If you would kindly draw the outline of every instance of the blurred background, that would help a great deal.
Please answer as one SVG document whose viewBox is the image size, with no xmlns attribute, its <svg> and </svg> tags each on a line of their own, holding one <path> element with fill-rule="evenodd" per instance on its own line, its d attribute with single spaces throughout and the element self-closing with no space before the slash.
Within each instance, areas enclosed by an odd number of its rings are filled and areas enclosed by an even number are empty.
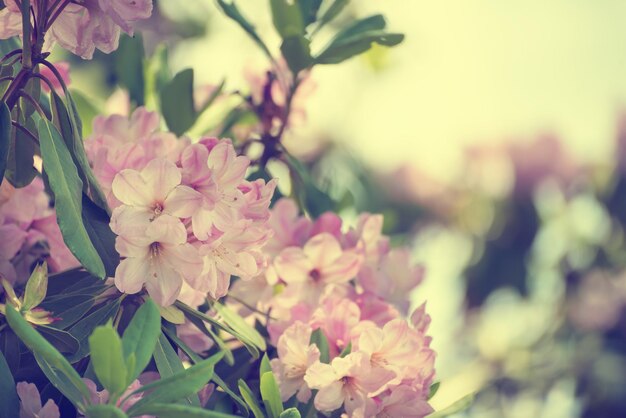
<svg viewBox="0 0 626 418">
<path fill-rule="evenodd" d="M 626 104 L 626 2 L 618 0 L 487 1 L 353 0 L 342 14 L 361 17 L 380 12 L 386 16 L 391 30 L 407 34 L 404 44 L 392 49 L 378 48 L 338 66 L 316 67 L 303 85 L 286 140 L 287 149 L 307 162 L 319 186 L 341 204 L 341 214 L 350 222 L 361 210 L 386 214 L 386 231 L 398 242 L 412 245 L 416 262 L 426 265 L 426 279 L 414 298 L 416 305 L 427 299 L 441 388 L 432 401 L 437 410 L 472 392 L 476 394 L 473 405 L 458 417 L 626 417 L 626 113 L 622 113 Z M 157 0 L 157 13 L 141 28 L 146 56 L 160 55 L 174 71 L 194 67 L 196 97 L 207 97 L 223 79 L 226 91 L 254 96 L 262 84 L 269 63 L 238 26 L 221 14 L 212 0 Z M 127 61 L 122 48 L 114 56 L 96 55 L 96 63 L 76 61 L 57 50 L 55 59 L 72 61 L 72 88 L 84 92 L 83 115 L 128 112 L 128 97 L 114 87 Z M 217 122 L 232 114 L 236 94 L 222 94 L 195 134 L 217 132 L 244 137 L 254 122 L 240 116 L 229 130 L 217 130 Z M 238 4 L 270 46 L 279 48 L 266 1 L 238 0 Z M 321 48 L 333 32 L 332 26 L 323 31 L 312 48 Z M 278 166 L 271 175 L 287 177 Z M 286 179 L 280 186 L 286 194 L 290 186 Z"/>
</svg>

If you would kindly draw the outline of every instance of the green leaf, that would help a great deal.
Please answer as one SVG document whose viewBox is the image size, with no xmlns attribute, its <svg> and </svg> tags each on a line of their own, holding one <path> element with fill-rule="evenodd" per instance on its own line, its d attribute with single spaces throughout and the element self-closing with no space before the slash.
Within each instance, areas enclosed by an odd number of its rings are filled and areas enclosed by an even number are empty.
<svg viewBox="0 0 626 418">
<path fill-rule="evenodd" d="M 90 405 L 86 410 L 86 418 L 128 418 L 127 414 L 116 406 L 112 405 L 100 404 L 102 405 Z"/>
<path fill-rule="evenodd" d="M 222 379 L 214 372 L 212 379 L 216 384 L 236 402 L 245 413 L 246 418 L 249 414 L 249 410 L 248 406 L 245 401 L 232 390 L 223 379 Z"/>
<path fill-rule="evenodd" d="M 404 38 L 403 34 L 389 33 L 385 32 L 386 23 L 382 15 L 375 15 L 362 19 L 358 20 L 337 34 L 327 47 L 315 58 L 315 62 L 319 64 L 336 64 L 341 62 L 370 49 L 373 43 L 390 47 L 399 44 Z"/>
<path fill-rule="evenodd" d="M 350 341 L 347 346 L 343 349 L 339 355 L 341 358 L 345 357 L 352 352 L 352 342 Z"/>
<path fill-rule="evenodd" d="M 70 361 L 75 362 L 87 356 L 89 352 L 88 338 L 96 327 L 104 324 L 116 315 L 119 309 L 121 301 L 121 297 L 114 300 L 109 300 L 100 306 L 90 314 L 74 324 L 68 331 L 71 334 L 79 341 L 80 347 L 78 351 L 73 355 L 69 357 Z"/>
<path fill-rule="evenodd" d="M 72 98 L 69 91 L 66 92 L 66 97 L 67 105 L 63 100 L 56 92 L 52 91 L 50 95 L 50 106 L 53 118 L 53 122 L 64 141 L 75 165 L 83 185 L 83 191 L 101 208 L 108 213 L 110 211 L 106 199 L 92 170 L 86 155 L 81 132 L 82 126 L 75 103 Z"/>
<path fill-rule="evenodd" d="M 324 26 L 335 18 L 348 4 L 351 0 L 335 0 L 331 6 L 324 13 L 319 20 L 316 28 L 314 33 L 320 30 Z"/>
<path fill-rule="evenodd" d="M 144 53 L 143 42 L 140 35 L 135 34 L 133 37 L 123 35 L 120 40 L 119 47 L 116 51 L 115 68 L 115 74 L 119 83 L 128 90 L 131 99 L 135 102 L 137 106 L 143 106 L 145 102 L 145 87 L 143 61 Z"/>
<path fill-rule="evenodd" d="M 230 349 L 220 336 L 219 336 L 208 327 L 204 325 L 204 321 L 211 323 L 216 320 L 189 307 L 187 307 L 182 309 L 184 312 L 187 319 L 191 322 L 202 332 L 214 340 L 222 352 L 224 352 L 226 362 L 232 366 L 234 363 L 234 357 Z"/>
<path fill-rule="evenodd" d="M 186 131 L 192 127 L 195 122 L 197 117 L 193 97 L 193 79 L 194 77 L 192 69 L 185 69 L 174 76 L 174 77 L 163 89 L 160 96 L 161 110 L 168 128 L 174 133 L 179 136 L 183 135 Z"/>
<path fill-rule="evenodd" d="M 135 364 L 133 369 L 128 368 L 128 373 L 126 381 L 126 386 L 130 385 L 145 368 L 149 363 L 160 335 L 161 319 L 159 311 L 155 303 L 149 298 L 135 313 L 130 323 L 124 332 L 122 341 L 124 357 L 128 359 L 131 354 L 135 354 Z"/>
<path fill-rule="evenodd" d="M 296 35 L 284 39 L 281 45 L 281 52 L 285 59 L 291 71 L 295 74 L 299 73 L 302 70 L 310 67 L 314 62 L 314 61 L 310 53 L 310 42 L 303 35 Z"/>
<path fill-rule="evenodd" d="M 119 395 L 127 388 L 127 378 L 126 363 L 123 355 L 122 342 L 116 330 L 115 330 L 110 323 L 105 326 L 97 327 L 89 338 L 90 353 L 93 364 L 94 370 L 100 382 L 109 393 Z"/>
<path fill-rule="evenodd" d="M 310 344 L 316 345 L 320 352 L 320 362 L 327 364 L 330 362 L 329 347 L 328 341 L 322 330 L 319 328 L 312 332 L 310 339 Z"/>
<path fill-rule="evenodd" d="M 429 391 L 428 399 L 430 400 L 432 397 L 436 396 L 435 395 L 438 391 L 440 386 L 440 382 L 435 382 L 430 386 Z"/>
<path fill-rule="evenodd" d="M 280 418 L 301 418 L 301 415 L 297 408 L 289 408 L 280 414 Z"/>
<path fill-rule="evenodd" d="M 174 404 L 157 403 L 153 403 L 142 408 L 144 414 L 157 416 L 160 418 L 237 418 L 237 416 L 190 406 Z"/>
<path fill-rule="evenodd" d="M 13 128 L 11 131 L 11 137 L 5 174 L 6 178 L 14 187 L 19 188 L 29 185 L 37 175 L 37 171 L 33 166 L 36 147 L 31 137 L 21 129 Z M 29 118 L 26 128 L 33 128 L 34 124 L 32 118 Z M 36 134 L 36 127 L 30 132 Z"/>
<path fill-rule="evenodd" d="M 307 170 L 301 162 L 289 154 L 283 153 L 291 170 L 292 178 L 294 186 L 292 187 L 300 205 L 311 217 L 316 218 L 323 213 L 328 211 L 332 211 L 336 205 L 334 201 L 325 193 L 319 189 L 310 176 Z"/>
<path fill-rule="evenodd" d="M 318 11 L 322 3 L 322 0 L 301 0 L 296 2 L 300 8 L 302 18 L 305 26 L 306 26 L 316 21 Z"/>
<path fill-rule="evenodd" d="M 238 23 L 243 30 L 247 33 L 270 59 L 273 59 L 271 53 L 268 48 L 262 40 L 257 33 L 255 28 L 241 13 L 234 2 L 227 3 L 226 1 L 222 0 L 217 0 L 218 4 L 226 16 Z"/>
<path fill-rule="evenodd" d="M 47 265 L 45 262 L 36 266 L 26 284 L 22 309 L 26 311 L 39 305 L 45 298 L 47 292 L 48 276 Z"/>
<path fill-rule="evenodd" d="M 72 252 L 85 268 L 98 277 L 105 278 L 105 271 L 103 263 L 92 243 L 82 221 L 82 184 L 71 156 L 56 127 L 43 118 L 39 123 L 38 129 L 44 169 L 47 173 L 49 182 L 54 194 L 57 219 L 66 244 Z"/>
<path fill-rule="evenodd" d="M 262 335 L 253 327 L 249 324 L 239 315 L 226 306 L 218 302 L 214 302 L 213 307 L 222 318 L 226 324 L 236 332 L 236 337 L 238 336 L 247 342 L 257 347 L 262 351 L 266 351 L 266 344 Z"/>
<path fill-rule="evenodd" d="M 265 418 L 265 417 L 258 403 L 257 402 L 256 398 L 247 384 L 244 380 L 240 379 L 238 381 L 238 387 L 241 394 L 243 398 L 256 418 Z"/>
<path fill-rule="evenodd" d="M 463 411 L 470 407 L 474 400 L 475 394 L 472 393 L 458 400 L 443 410 L 437 411 L 427 417 L 431 418 L 441 418 L 448 417 Z"/>
<path fill-rule="evenodd" d="M 39 325 L 37 328 L 38 332 L 52 344 L 58 351 L 71 355 L 77 352 L 79 348 L 79 343 L 77 339 L 68 332 L 59 329 L 44 325 Z"/>
<path fill-rule="evenodd" d="M 174 350 L 164 334 L 160 333 L 153 355 L 157 368 L 157 370 L 162 378 L 168 378 L 184 371 L 185 369 L 175 350 Z M 198 396 L 194 394 L 186 398 L 185 402 L 190 405 L 200 406 Z"/>
<path fill-rule="evenodd" d="M 0 418 L 14 418 L 19 416 L 19 408 L 20 402 L 17 394 L 14 380 L 8 365 L 2 352 L 0 350 L 0 405 L 2 406 L 0 409 Z"/>
<path fill-rule="evenodd" d="M 209 382 L 213 374 L 215 364 L 221 360 L 222 354 L 220 353 L 175 374 L 144 386 L 133 392 L 134 393 L 144 392 L 144 396 L 127 411 L 131 415 L 139 415 L 147 413 L 143 409 L 144 406 L 156 403 L 172 403 L 196 394 L 201 388 Z"/>
<path fill-rule="evenodd" d="M 267 353 L 264 353 L 264 354 L 261 360 L 259 372 L 259 376 L 261 376 L 267 372 L 271 372 L 272 370 L 271 366 Z"/>
<path fill-rule="evenodd" d="M 304 23 L 298 2 L 286 0 L 270 0 L 272 15 L 272 20 L 275 28 L 283 39 L 289 38 L 295 36 L 304 35 Z"/>
<path fill-rule="evenodd" d="M 261 374 L 260 387 L 261 396 L 265 406 L 266 411 L 268 412 L 271 418 L 278 418 L 283 411 L 283 407 L 281 399 L 279 387 L 272 372 L 271 371 Z"/>
<path fill-rule="evenodd" d="M 120 256 L 115 247 L 116 236 L 112 231 L 110 227 L 110 218 L 107 212 L 93 202 L 83 192 L 82 197 L 82 217 L 83 223 L 91 241 L 101 258 L 104 265 L 107 277 L 114 277 L 116 269 L 120 261 Z"/>
<path fill-rule="evenodd" d="M 25 320 L 14 308 L 7 304 L 5 307 L 6 313 L 6 318 L 11 328 L 28 348 L 35 354 L 35 357 L 43 371 L 50 380 L 52 384 L 56 387 L 76 405 L 80 404 L 85 399 L 89 399 L 90 396 L 86 386 L 79 375 L 61 353 L 60 353 Z"/>
<path fill-rule="evenodd" d="M 11 132 L 12 128 L 11 121 L 11 116 L 10 111 L 7 106 L 4 102 L 0 102 L 0 182 L 2 181 L 7 165 L 7 159 L 9 154 L 9 150 L 11 141 Z"/>
<path fill-rule="evenodd" d="M 81 137 L 86 137 L 90 135 L 92 130 L 93 121 L 95 117 L 104 113 L 99 103 L 95 102 L 95 100 L 81 91 L 72 88 L 70 90 L 72 99 L 78 112 L 77 117 L 80 119 L 82 127 L 82 133 Z"/>
</svg>

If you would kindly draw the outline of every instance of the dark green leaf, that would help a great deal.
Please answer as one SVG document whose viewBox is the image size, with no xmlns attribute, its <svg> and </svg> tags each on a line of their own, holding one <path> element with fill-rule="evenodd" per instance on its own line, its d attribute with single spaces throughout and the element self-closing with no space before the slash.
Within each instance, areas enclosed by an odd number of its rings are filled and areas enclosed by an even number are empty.
<svg viewBox="0 0 626 418">
<path fill-rule="evenodd" d="M 324 26 L 335 18 L 348 4 L 351 0 L 335 0 L 332 5 L 328 8 L 319 20 L 318 26 L 315 29 L 315 33 Z"/>
<path fill-rule="evenodd" d="M 306 26 L 316 21 L 318 11 L 322 3 L 322 0 L 301 0 L 295 3 L 299 5 L 304 24 Z"/>
<path fill-rule="evenodd" d="M 92 405 L 86 408 L 86 418 L 128 418 L 128 415 L 116 406 L 112 405 L 100 404 L 102 405 Z"/>
<path fill-rule="evenodd" d="M 272 15 L 272 19 L 274 26 L 282 38 L 284 39 L 296 36 L 304 35 L 304 23 L 300 8 L 295 1 L 291 2 L 288 0 L 270 0 Z"/>
<path fill-rule="evenodd" d="M 93 202 L 83 192 L 82 199 L 82 219 L 86 230 L 104 265 L 107 277 L 114 277 L 116 269 L 120 261 L 120 256 L 115 247 L 116 236 L 112 231 L 110 227 L 110 218 L 107 212 Z"/>
<path fill-rule="evenodd" d="M 176 352 L 172 347 L 165 335 L 161 333 L 156 344 L 153 356 L 159 373 L 162 379 L 171 377 L 186 370 Z M 196 394 L 192 394 L 185 398 L 186 403 L 190 405 L 200 406 L 199 400 Z"/>
<path fill-rule="evenodd" d="M 205 326 L 203 319 L 193 316 L 188 313 L 185 313 L 186 317 L 202 332 L 214 340 L 220 349 L 224 354 L 226 363 L 233 365 L 234 363 L 234 358 L 233 354 L 230 349 L 223 340 L 220 336 L 219 336 L 208 327 Z"/>
<path fill-rule="evenodd" d="M 237 418 L 237 416 L 190 406 L 174 404 L 155 403 L 146 406 L 142 408 L 143 414 L 157 416 L 160 418 Z"/>
<path fill-rule="evenodd" d="M 110 323 L 105 326 L 97 327 L 89 338 L 90 354 L 94 370 L 99 381 L 110 394 L 121 394 L 127 387 L 127 375 L 126 364 L 122 347 L 122 342 L 116 330 L 115 330 Z"/>
<path fill-rule="evenodd" d="M 297 408 L 288 408 L 290 409 L 286 409 L 282 414 L 281 412 L 280 418 L 301 418 L 301 415 Z"/>
<path fill-rule="evenodd" d="M 264 339 L 258 331 L 244 320 L 241 316 L 234 312 L 229 308 L 219 302 L 214 302 L 213 307 L 222 318 L 227 325 L 235 331 L 237 335 L 233 335 L 242 339 L 242 341 L 247 342 L 255 346 L 261 350 L 266 351 L 266 344 Z"/>
<path fill-rule="evenodd" d="M 67 303 L 63 302 L 60 306 L 68 306 L 68 309 L 61 311 L 52 311 L 54 316 L 60 319 L 51 324 L 58 329 L 66 329 L 71 326 L 82 317 L 93 307 L 95 301 L 94 297 L 82 296 L 80 297 L 73 297 L 63 298 L 63 301 L 77 300 L 80 303 Z"/>
<path fill-rule="evenodd" d="M 209 382 L 213 374 L 215 364 L 221 360 L 222 354 L 220 353 L 168 377 L 141 387 L 133 393 L 146 392 L 143 397 L 128 410 L 129 415 L 140 415 L 146 413 L 142 409 L 144 406 L 155 403 L 164 403 L 175 402 L 187 397 L 194 396 L 205 385 Z"/>
<path fill-rule="evenodd" d="M 343 349 L 339 355 L 342 358 L 347 356 L 347 355 L 351 353 L 352 349 L 352 342 L 350 341 L 347 346 Z"/>
<path fill-rule="evenodd" d="M 430 386 L 429 391 L 428 399 L 431 399 L 438 391 L 440 386 L 440 382 L 435 382 Z"/>
<path fill-rule="evenodd" d="M 328 195 L 319 189 L 310 176 L 307 170 L 300 161 L 285 152 L 286 160 L 290 168 L 291 173 L 294 186 L 292 187 L 301 206 L 311 217 L 316 218 L 323 213 L 334 209 L 335 203 Z"/>
<path fill-rule="evenodd" d="M 328 341 L 322 330 L 319 328 L 312 332 L 310 339 L 310 344 L 316 345 L 320 352 L 320 362 L 328 364 L 330 361 L 329 350 L 329 346 Z"/>
<path fill-rule="evenodd" d="M 89 393 L 84 383 L 79 375 L 61 353 L 60 353 L 25 320 L 14 308 L 7 304 L 5 307 L 7 320 L 9 325 L 22 341 L 34 354 L 44 372 L 53 384 L 66 396 L 76 404 L 80 403 L 84 399 L 89 399 Z M 45 363 L 42 368 L 42 362 Z"/>
<path fill-rule="evenodd" d="M 82 182 L 84 193 L 90 197 L 99 207 L 108 212 L 109 210 L 105 195 L 100 188 L 99 184 L 91 168 L 85 152 L 81 131 L 82 127 L 82 123 L 78 115 L 78 111 L 68 90 L 66 96 L 67 105 L 56 92 L 52 91 L 50 95 L 50 106 L 53 117 L 53 122 L 64 141 L 75 165 Z"/>
<path fill-rule="evenodd" d="M 249 387 L 243 379 L 239 379 L 238 383 L 238 387 L 241 394 L 243 398 L 256 418 L 265 418 L 265 417 L 258 403 L 257 402 L 256 398 Z"/>
<path fill-rule="evenodd" d="M 160 335 L 161 322 L 158 308 L 152 300 L 148 299 L 135 313 L 133 318 L 124 332 L 122 340 L 124 355 L 126 359 L 133 353 L 135 357 L 135 366 L 133 370 L 129 370 L 126 383 L 127 386 L 134 381 L 149 363 Z"/>
<path fill-rule="evenodd" d="M 119 47 L 116 52 L 115 67 L 115 74 L 119 83 L 128 90 L 131 99 L 139 106 L 145 105 L 145 87 L 143 63 L 144 51 L 142 38 L 138 35 L 131 37 L 125 35 L 121 37 Z"/>
<path fill-rule="evenodd" d="M 36 328 L 56 349 L 63 353 L 70 354 L 70 355 L 76 353 L 79 348 L 79 343 L 77 339 L 68 332 L 48 326 L 41 325 Z"/>
<path fill-rule="evenodd" d="M 310 67 L 314 62 L 310 52 L 310 42 L 303 35 L 296 35 L 284 39 L 281 45 L 281 52 L 285 59 L 291 71 L 295 74 L 299 73 L 302 70 Z"/>
<path fill-rule="evenodd" d="M 56 127 L 43 118 L 39 123 L 38 129 L 44 169 L 47 173 L 49 182 L 54 194 L 57 219 L 66 244 L 82 265 L 95 275 L 102 278 L 106 277 L 103 263 L 92 243 L 82 221 L 82 184 L 71 156 Z"/>
<path fill-rule="evenodd" d="M 194 103 L 193 94 L 193 80 L 194 78 L 192 69 L 185 69 L 174 76 L 174 77 L 162 90 L 160 96 L 161 110 L 168 128 L 174 133 L 179 136 L 183 134 L 192 127 L 196 120 L 197 116 Z"/>
<path fill-rule="evenodd" d="M 382 15 L 374 15 L 357 21 L 338 33 L 326 48 L 315 58 L 315 62 L 321 64 L 336 64 L 366 51 L 370 49 L 373 43 L 389 47 L 397 45 L 404 39 L 404 35 L 385 32 L 386 23 Z"/>
<path fill-rule="evenodd" d="M 283 407 L 280 394 L 280 391 L 273 374 L 270 370 L 261 375 L 260 388 L 261 396 L 265 406 L 266 412 L 268 412 L 271 418 L 278 418 L 283 411 Z"/>
<path fill-rule="evenodd" d="M 5 170 L 7 166 L 7 159 L 9 154 L 9 150 L 11 141 L 11 132 L 12 128 L 11 123 L 11 115 L 9 110 L 7 106 L 4 102 L 0 102 L 0 183 L 4 177 Z"/>
<path fill-rule="evenodd" d="M 271 53 L 268 48 L 262 40 L 258 35 L 255 28 L 241 13 L 234 2 L 227 3 L 226 1 L 222 0 L 217 0 L 218 4 L 225 14 L 230 18 L 239 24 L 242 29 L 251 37 L 268 57 L 272 59 Z"/>
<path fill-rule="evenodd" d="M 12 375 L 4 356 L 0 353 L 0 405 L 2 406 L 0 409 L 0 418 L 14 418 L 19 416 L 19 399 L 17 395 L 15 383 Z"/>
<path fill-rule="evenodd" d="M 110 319 L 115 316 L 119 309 L 121 301 L 121 297 L 116 299 L 108 301 L 100 306 L 90 314 L 74 324 L 68 331 L 71 334 L 79 341 L 80 346 L 78 351 L 72 356 L 70 356 L 70 361 L 74 362 L 83 358 L 89 353 L 88 338 L 96 327 L 104 324 Z"/>
<path fill-rule="evenodd" d="M 29 185 L 38 174 L 33 165 L 36 147 L 31 137 L 21 129 L 13 128 L 11 132 L 11 136 L 5 175 L 7 179 L 14 187 L 19 188 Z M 28 118 L 27 128 L 33 128 L 32 119 Z M 36 135 L 36 127 L 30 132 Z"/>
</svg>

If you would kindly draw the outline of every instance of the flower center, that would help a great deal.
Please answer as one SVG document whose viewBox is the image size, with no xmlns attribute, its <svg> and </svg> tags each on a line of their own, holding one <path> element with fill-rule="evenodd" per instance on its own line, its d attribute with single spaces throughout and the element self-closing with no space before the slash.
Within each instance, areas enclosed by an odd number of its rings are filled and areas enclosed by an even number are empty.
<svg viewBox="0 0 626 418">
<path fill-rule="evenodd" d="M 318 282 L 321 278 L 321 274 L 319 270 L 318 269 L 314 269 L 309 272 L 309 276 L 314 282 Z"/>
</svg>

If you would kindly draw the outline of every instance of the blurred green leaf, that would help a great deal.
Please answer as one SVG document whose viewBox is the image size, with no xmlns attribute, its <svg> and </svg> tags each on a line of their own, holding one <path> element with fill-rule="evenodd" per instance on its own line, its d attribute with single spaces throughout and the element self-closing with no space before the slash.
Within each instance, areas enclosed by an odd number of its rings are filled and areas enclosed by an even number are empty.
<svg viewBox="0 0 626 418">
<path fill-rule="evenodd" d="M 141 387 L 133 393 L 144 392 L 144 396 L 127 411 L 131 415 L 139 415 L 147 413 L 143 409 L 144 406 L 156 403 L 162 403 L 175 402 L 190 396 L 195 396 L 200 389 L 209 382 L 213 374 L 215 364 L 220 361 L 223 355 L 219 353 L 190 367 L 165 378 Z"/>
<path fill-rule="evenodd" d="M 243 398 L 256 418 L 266 418 L 262 411 L 257 401 L 255 396 L 245 381 L 239 378 L 238 383 L 238 387 L 241 394 Z"/>
<path fill-rule="evenodd" d="M 107 389 L 112 396 L 121 394 L 127 387 L 127 370 L 122 348 L 122 342 L 116 330 L 115 330 L 110 323 L 104 326 L 97 327 L 89 338 L 90 354 L 96 376 L 105 389 Z"/>
<path fill-rule="evenodd" d="M 299 5 L 302 18 L 305 26 L 306 26 L 314 22 L 317 18 L 317 14 L 320 7 L 322 3 L 322 0 L 302 0 L 295 2 Z"/>
<path fill-rule="evenodd" d="M 341 358 L 345 357 L 352 352 L 352 342 L 350 341 L 347 346 L 343 349 L 339 355 Z"/>
<path fill-rule="evenodd" d="M 0 405 L 2 406 L 0 409 L 0 418 L 14 418 L 19 416 L 19 410 L 20 402 L 16 390 L 16 385 L 8 365 L 2 352 L 0 352 Z"/>
<path fill-rule="evenodd" d="M 98 277 L 104 278 L 106 274 L 102 260 L 93 245 L 82 221 L 82 184 L 71 156 L 56 127 L 43 118 L 39 123 L 38 129 L 44 168 L 47 174 L 50 185 L 54 194 L 57 219 L 65 242 L 68 247 L 85 268 Z"/>
<path fill-rule="evenodd" d="M 223 0 L 217 0 L 217 2 L 220 7 L 227 16 L 239 24 L 242 29 L 250 36 L 266 55 L 271 59 L 273 59 L 271 53 L 268 48 L 262 40 L 257 33 L 255 28 L 241 13 L 233 1 L 229 3 Z"/>
<path fill-rule="evenodd" d="M 130 385 L 145 368 L 149 363 L 160 335 L 161 319 L 159 311 L 155 303 L 149 298 L 135 313 L 127 328 L 125 329 L 122 340 L 124 356 L 127 360 L 132 353 L 135 357 L 135 364 L 133 369 L 128 368 L 128 375 L 126 381 L 126 386 Z"/>
<path fill-rule="evenodd" d="M 45 262 L 36 266 L 29 278 L 26 284 L 23 302 L 22 309 L 29 310 L 39 305 L 45 297 L 47 292 L 48 276 L 47 265 Z"/>
<path fill-rule="evenodd" d="M 305 31 L 303 18 L 301 12 L 298 2 L 286 0 L 270 0 L 273 24 L 280 36 L 284 39 L 296 36 L 304 35 Z"/>
<path fill-rule="evenodd" d="M 316 345 L 320 352 L 320 362 L 328 364 L 330 362 L 329 347 L 328 341 L 322 330 L 319 328 L 312 332 L 310 339 L 310 344 Z"/>
<path fill-rule="evenodd" d="M 33 165 L 36 146 L 31 137 L 21 129 L 13 128 L 11 132 L 5 175 L 7 179 L 14 187 L 19 188 L 29 185 L 38 174 Z M 22 125 L 26 124 L 25 128 L 29 129 L 32 134 L 36 136 L 36 127 L 32 118 L 29 116 L 26 123 L 22 121 Z"/>
<path fill-rule="evenodd" d="M 430 418 L 442 418 L 451 416 L 459 413 L 465 410 L 470 407 L 474 400 L 475 394 L 472 393 L 460 399 L 449 406 L 428 416 Z"/>
<path fill-rule="evenodd" d="M 128 418 L 128 415 L 123 411 L 117 407 L 113 405 L 99 404 L 101 405 L 90 405 L 86 410 L 86 418 Z"/>
<path fill-rule="evenodd" d="M 70 89 L 72 98 L 76 106 L 83 130 L 82 135 L 84 137 L 90 136 L 93 123 L 93 119 L 97 116 L 104 113 L 100 108 L 99 105 L 94 104 L 94 100 L 83 93 L 83 92 L 73 89 Z"/>
<path fill-rule="evenodd" d="M 264 353 L 260 363 L 259 376 L 261 376 L 265 373 L 267 372 L 271 372 L 272 370 L 269 359 L 267 355 L 267 353 Z"/>
<path fill-rule="evenodd" d="M 435 382 L 430 386 L 429 391 L 428 399 L 430 400 L 432 397 L 436 396 L 435 395 L 438 391 L 440 386 L 440 382 Z"/>
<path fill-rule="evenodd" d="M 11 132 L 12 128 L 11 121 L 11 115 L 9 110 L 7 106 L 4 102 L 0 102 L 0 183 L 4 177 L 5 170 L 7 166 L 7 161 L 11 140 Z"/>
<path fill-rule="evenodd" d="M 175 404 L 155 403 L 146 406 L 142 408 L 144 414 L 149 415 L 154 415 L 160 418 L 236 418 L 239 416 L 203 409 L 201 408 Z"/>
<path fill-rule="evenodd" d="M 335 0 L 322 15 L 318 21 L 318 25 L 315 29 L 314 33 L 320 30 L 324 26 L 335 18 L 348 4 L 351 0 Z"/>
<path fill-rule="evenodd" d="M 262 351 L 266 351 L 266 344 L 263 336 L 239 315 L 226 306 L 217 301 L 212 306 L 223 319 L 226 324 L 236 332 L 237 336 L 241 338 L 246 342 L 255 346 Z"/>
<path fill-rule="evenodd" d="M 120 40 L 118 49 L 116 50 L 115 69 L 115 74 L 119 83 L 128 90 L 131 100 L 137 104 L 137 106 L 141 106 L 145 104 L 145 87 L 143 61 L 144 54 L 143 41 L 140 35 L 136 34 L 132 37 L 123 34 Z"/>
<path fill-rule="evenodd" d="M 310 51 L 309 40 L 301 35 L 296 35 L 284 39 L 281 45 L 281 52 L 285 59 L 291 71 L 295 74 L 299 73 L 300 71 L 310 67 L 315 62 L 311 56 Z"/>
<path fill-rule="evenodd" d="M 288 408 L 280 414 L 280 418 L 301 418 L 301 415 L 297 408 Z"/>
<path fill-rule="evenodd" d="M 283 407 L 281 399 L 279 387 L 272 372 L 270 371 L 263 373 L 260 377 L 260 388 L 261 396 L 265 406 L 266 412 L 268 412 L 271 418 L 278 418 L 283 411 Z"/>
<path fill-rule="evenodd" d="M 399 44 L 404 38 L 403 34 L 389 33 L 385 32 L 386 23 L 383 15 L 374 15 L 354 22 L 349 26 L 337 34 L 326 48 L 315 58 L 315 62 L 321 64 L 336 64 L 341 62 L 370 49 L 373 43 L 389 47 Z"/>
<path fill-rule="evenodd" d="M 293 193 L 295 193 L 301 207 L 314 218 L 325 212 L 334 210 L 335 202 L 325 193 L 319 189 L 310 176 L 307 169 L 303 166 L 301 162 L 289 154 L 283 153 L 289 166 L 292 175 Z"/>
<path fill-rule="evenodd" d="M 161 110 L 168 128 L 174 133 L 179 136 L 183 135 L 186 131 L 192 127 L 197 117 L 193 97 L 193 81 L 194 77 L 192 69 L 185 69 L 174 76 L 174 77 L 162 90 L 160 96 Z"/>
<path fill-rule="evenodd" d="M 35 357 L 43 371 L 54 386 L 58 389 L 76 405 L 81 404 L 84 399 L 89 399 L 89 393 L 86 386 L 79 375 L 61 353 L 57 350 L 42 336 L 11 306 L 7 304 L 5 307 L 6 313 L 6 318 L 11 328 L 28 348 L 35 354 Z"/>
</svg>

